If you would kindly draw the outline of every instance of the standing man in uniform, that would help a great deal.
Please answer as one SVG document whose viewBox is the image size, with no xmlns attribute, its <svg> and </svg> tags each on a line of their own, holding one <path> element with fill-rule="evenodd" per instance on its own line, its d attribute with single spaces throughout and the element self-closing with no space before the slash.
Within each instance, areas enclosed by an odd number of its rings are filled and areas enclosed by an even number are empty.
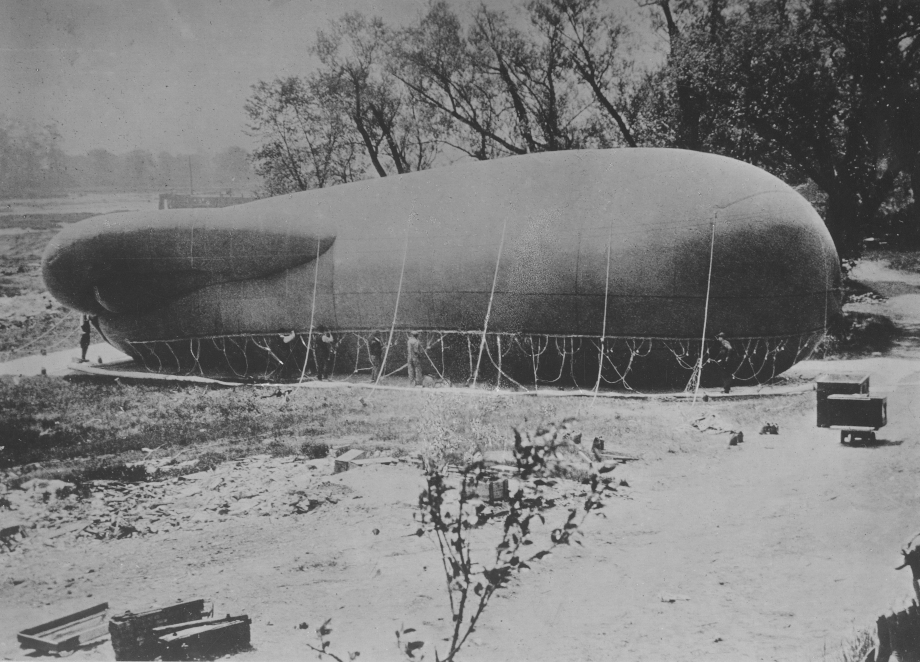
<svg viewBox="0 0 920 662">
<path fill-rule="evenodd" d="M 379 334 L 375 332 L 369 342 L 369 352 L 372 369 L 371 370 L 371 382 L 376 383 L 380 374 L 383 352 L 382 344 L 379 337 Z"/>
<path fill-rule="evenodd" d="M 719 344 L 719 349 L 716 357 L 715 362 L 719 369 L 724 393 L 729 393 L 732 383 L 732 370 L 731 365 L 734 351 L 732 346 L 725 336 L 724 332 L 720 331 L 716 337 Z"/>
<path fill-rule="evenodd" d="M 417 331 L 412 331 L 407 342 L 407 358 L 409 381 L 410 386 L 414 386 L 421 385 L 423 377 L 419 356 L 420 350 L 420 344 Z"/>
<path fill-rule="evenodd" d="M 90 344 L 91 330 L 91 323 L 90 316 L 86 314 L 82 314 L 80 327 L 81 333 L 80 339 L 81 355 L 79 362 L 87 362 L 86 355 Z"/>
<path fill-rule="evenodd" d="M 335 338 L 329 329 L 325 329 L 320 339 L 321 343 L 320 344 L 325 347 L 325 354 L 326 358 L 323 373 L 324 378 L 328 380 L 332 373 L 335 358 L 336 348 Z"/>
<path fill-rule="evenodd" d="M 321 334 L 314 346 L 314 354 L 318 381 L 328 378 L 331 373 L 334 349 L 334 338 L 331 332 L 324 326 L 320 326 L 316 329 Z"/>
</svg>

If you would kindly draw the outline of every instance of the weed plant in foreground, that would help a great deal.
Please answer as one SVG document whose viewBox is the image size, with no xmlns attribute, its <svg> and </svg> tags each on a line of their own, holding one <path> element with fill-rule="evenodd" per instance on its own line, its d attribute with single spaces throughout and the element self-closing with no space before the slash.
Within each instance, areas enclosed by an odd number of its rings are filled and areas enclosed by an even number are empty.
<svg viewBox="0 0 920 662">
<path fill-rule="evenodd" d="M 581 450 L 582 434 L 574 431 L 574 419 L 568 419 L 557 425 L 542 425 L 532 431 L 514 428 L 513 454 L 516 467 L 516 477 L 506 500 L 486 497 L 502 489 L 504 479 L 494 470 L 487 467 L 479 449 L 469 443 L 463 458 L 456 464 L 458 448 L 434 442 L 422 456 L 425 483 L 415 515 L 418 523 L 417 536 L 434 538 L 439 549 L 452 628 L 442 645 L 426 642 L 413 627 L 401 627 L 395 632 L 398 648 L 409 659 L 425 659 L 427 655 L 444 662 L 454 661 L 476 628 L 493 596 L 534 563 L 546 557 L 557 547 L 580 542 L 581 528 L 588 516 L 604 507 L 606 497 L 617 490 L 611 473 L 617 464 L 602 462 L 600 456 Z M 579 499 L 565 509 L 561 518 L 554 511 L 560 504 L 545 492 L 559 482 L 551 476 L 558 471 L 559 462 L 581 463 L 584 488 Z M 306 645 L 320 656 L 343 662 L 345 657 L 332 652 L 330 619 L 316 629 L 317 643 Z M 500 527 L 500 539 L 487 554 L 476 553 L 486 528 Z M 547 540 L 539 536 L 549 520 L 555 520 Z M 353 661 L 360 653 L 354 650 L 346 655 Z"/>
</svg>

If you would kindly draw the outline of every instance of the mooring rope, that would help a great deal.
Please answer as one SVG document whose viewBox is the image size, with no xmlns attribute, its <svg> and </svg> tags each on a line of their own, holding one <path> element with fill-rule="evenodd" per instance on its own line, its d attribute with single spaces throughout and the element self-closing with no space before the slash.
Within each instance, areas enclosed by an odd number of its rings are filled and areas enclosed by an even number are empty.
<svg viewBox="0 0 920 662">
<path fill-rule="evenodd" d="M 394 308 L 394 312 L 386 346 L 380 369 L 374 384 L 375 388 L 379 383 L 380 379 L 385 369 L 386 364 L 390 347 L 392 344 L 398 312 L 405 267 L 407 258 L 409 242 L 409 231 L 411 224 L 412 216 L 408 215 L 405 231 L 405 242 L 396 300 Z"/>
<path fill-rule="evenodd" d="M 711 287 L 711 282 L 714 252 L 715 220 L 711 221 L 711 242 L 709 268 L 708 273 L 706 297 L 704 311 L 704 318 L 699 360 L 698 361 L 698 368 L 695 375 L 696 381 L 694 391 L 693 403 L 695 404 L 698 393 L 703 365 L 703 359 L 705 351 L 706 334 L 708 321 L 708 315 Z"/>
<path fill-rule="evenodd" d="M 602 333 L 600 341 L 599 360 L 598 373 L 594 389 L 595 399 L 601 383 L 605 352 L 605 348 L 608 305 L 609 285 L 611 250 L 612 222 L 611 223 L 608 232 L 606 252 L 606 264 L 605 287 L 602 326 Z"/>
<path fill-rule="evenodd" d="M 489 301 L 485 318 L 481 341 L 475 370 L 473 376 L 473 386 L 475 387 L 477 382 L 480 365 L 486 339 L 486 335 L 490 319 L 494 296 L 502 253 L 506 234 L 507 224 L 507 214 L 504 220 L 501 238 L 493 278 Z"/>
<path fill-rule="evenodd" d="M 321 240 L 317 240 L 317 252 L 315 260 L 314 279 L 314 284 L 311 305 L 311 314 L 310 319 L 308 340 L 306 346 L 306 353 L 302 370 L 298 384 L 302 384 L 310 356 L 313 333 L 313 329 L 315 310 L 315 303 L 317 290 L 319 261 Z M 319 371 L 319 366 L 316 366 L 318 373 Z"/>
</svg>

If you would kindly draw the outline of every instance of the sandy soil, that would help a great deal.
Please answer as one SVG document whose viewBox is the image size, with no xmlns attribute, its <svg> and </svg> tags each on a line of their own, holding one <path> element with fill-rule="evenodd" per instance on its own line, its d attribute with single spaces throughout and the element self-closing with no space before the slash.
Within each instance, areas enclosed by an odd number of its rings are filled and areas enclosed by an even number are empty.
<svg viewBox="0 0 920 662">
<path fill-rule="evenodd" d="M 754 426 L 744 428 L 745 443 L 730 448 L 724 435 L 678 435 L 615 472 L 630 485 L 585 527 L 584 546 L 561 549 L 521 576 L 492 603 L 462 660 L 841 660 L 840 645 L 859 629 L 872 629 L 877 615 L 906 606 L 911 594 L 908 571 L 896 571 L 902 546 L 920 529 L 920 456 L 915 452 L 920 422 L 920 359 L 906 357 L 907 347 L 896 356 L 799 364 L 795 373 L 807 378 L 829 370 L 869 372 L 874 393 L 887 395 L 889 425 L 880 432 L 881 444 L 873 448 L 841 446 L 837 432 L 815 428 L 812 394 L 789 395 L 790 407 L 777 436 L 760 436 Z M 331 617 L 333 652 L 358 651 L 368 660 L 400 659 L 393 632 L 401 625 L 419 628 L 431 660 L 433 645 L 446 634 L 450 620 L 434 541 L 414 536 L 413 509 L 422 483 L 418 469 L 402 465 L 363 468 L 334 476 L 304 471 L 305 492 L 331 482 L 342 496 L 310 512 L 285 517 L 253 514 L 213 521 L 190 522 L 166 534 L 120 540 L 50 539 L 21 554 L 7 555 L 0 566 L 0 658 L 22 659 L 14 634 L 22 628 L 107 600 L 115 613 L 199 597 L 212 598 L 218 614 L 248 613 L 252 618 L 253 649 L 234 658 L 260 660 L 313 658 L 305 646 L 313 634 L 296 627 L 306 621 L 312 628 Z M 706 413 L 713 403 L 658 403 L 664 416 L 683 422 Z M 628 416 L 635 402 L 572 400 L 572 408 L 609 408 Z M 110 644 L 75 653 L 73 659 L 114 659 Z M 906 301 L 903 324 L 913 324 L 920 312 Z"/>
<path fill-rule="evenodd" d="M 63 375 L 72 374 L 69 368 L 81 357 L 80 347 L 73 348 L 44 354 L 32 355 L 0 363 L 0 375 L 41 375 L 43 369 L 47 375 Z M 107 343 L 94 343 L 89 346 L 87 353 L 87 360 L 95 364 L 130 360 L 129 356 Z"/>
<path fill-rule="evenodd" d="M 875 392 L 888 391 L 890 425 L 881 432 L 887 443 L 875 448 L 842 447 L 835 432 L 815 429 L 811 411 L 780 422 L 779 436 L 761 436 L 747 429 L 744 444 L 731 448 L 723 435 L 700 436 L 616 470 L 631 486 L 607 508 L 607 518 L 590 519 L 583 547 L 561 550 L 520 578 L 489 609 L 465 660 L 630 660 L 741 660 L 838 659 L 841 642 L 891 607 L 902 608 L 910 594 L 909 576 L 894 571 L 901 547 L 919 528 L 916 478 L 920 465 L 914 446 L 920 421 L 920 361 L 875 359 L 842 364 L 871 372 Z M 333 640 L 340 651 L 360 650 L 364 659 L 397 659 L 393 633 L 400 624 L 418 627 L 434 643 L 449 621 L 433 540 L 414 538 L 412 512 L 421 484 L 418 470 L 403 465 L 360 469 L 336 476 L 311 476 L 312 481 L 341 483 L 349 491 L 345 497 L 309 513 L 292 517 L 249 516 L 217 524 L 194 523 L 165 535 L 109 541 L 50 542 L 9 558 L 0 575 L 0 656 L 20 659 L 13 634 L 20 629 L 107 599 L 115 612 L 199 597 L 213 598 L 218 613 L 247 612 L 253 619 L 254 650 L 237 656 L 241 659 L 291 659 L 303 657 L 310 634 L 295 627 L 333 617 Z M 108 643 L 74 655 L 75 659 L 113 659 Z M 709 406 L 681 404 L 687 419 Z M 598 402 L 591 406 L 628 408 L 630 404 Z M 664 594 L 687 598 L 663 603 Z"/>
</svg>

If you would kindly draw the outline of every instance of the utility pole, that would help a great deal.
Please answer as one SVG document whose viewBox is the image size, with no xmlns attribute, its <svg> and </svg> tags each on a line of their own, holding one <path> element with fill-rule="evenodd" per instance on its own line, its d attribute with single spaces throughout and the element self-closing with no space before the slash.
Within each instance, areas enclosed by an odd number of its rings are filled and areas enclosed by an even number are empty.
<svg viewBox="0 0 920 662">
<path fill-rule="evenodd" d="M 190 192 L 189 196 L 193 196 L 193 187 L 192 170 L 191 157 L 189 154 L 188 159 L 189 178 Z"/>
</svg>

